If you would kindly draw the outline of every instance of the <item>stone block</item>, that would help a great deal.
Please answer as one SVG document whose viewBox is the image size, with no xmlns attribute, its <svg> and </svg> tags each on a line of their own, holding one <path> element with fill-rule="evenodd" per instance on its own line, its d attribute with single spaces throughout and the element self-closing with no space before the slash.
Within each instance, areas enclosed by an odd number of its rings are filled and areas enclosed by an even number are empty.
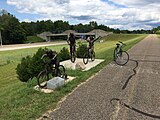
<svg viewBox="0 0 160 120">
<path fill-rule="evenodd" d="M 63 86 L 65 83 L 65 79 L 64 79 L 60 77 L 55 77 L 51 79 L 52 80 L 47 81 L 47 89 L 52 89 L 52 90 L 59 87 Z"/>
<path fill-rule="evenodd" d="M 82 62 L 78 62 L 77 64 L 76 62 L 75 69 L 81 70 L 84 70 L 86 68 L 84 63 Z"/>
</svg>

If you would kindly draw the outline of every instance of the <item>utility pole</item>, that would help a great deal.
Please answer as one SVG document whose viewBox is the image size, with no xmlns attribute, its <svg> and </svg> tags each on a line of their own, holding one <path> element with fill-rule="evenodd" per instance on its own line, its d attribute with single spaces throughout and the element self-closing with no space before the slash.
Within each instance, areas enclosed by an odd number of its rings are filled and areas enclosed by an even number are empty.
<svg viewBox="0 0 160 120">
<path fill-rule="evenodd" d="M 2 46 L 2 41 L 1 30 L 0 31 L 0 36 L 1 48 Z"/>
</svg>

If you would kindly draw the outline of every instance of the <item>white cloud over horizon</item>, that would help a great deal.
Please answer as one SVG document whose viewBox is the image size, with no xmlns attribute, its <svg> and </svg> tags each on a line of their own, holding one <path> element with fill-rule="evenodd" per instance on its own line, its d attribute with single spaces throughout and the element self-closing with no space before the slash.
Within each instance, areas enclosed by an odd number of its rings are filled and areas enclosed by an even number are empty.
<svg viewBox="0 0 160 120">
<path fill-rule="evenodd" d="M 99 24 L 103 24 L 113 28 L 127 29 L 131 30 L 136 29 L 151 29 L 159 25 L 160 27 L 160 1 L 154 0 L 140 0 L 142 1 L 136 0 L 129 1 L 127 0 L 83 0 L 79 1 L 75 0 L 25 0 L 7 0 L 7 4 L 15 6 L 17 11 L 20 13 L 36 14 L 40 16 L 36 19 L 39 20 L 45 20 L 50 19 L 53 21 L 58 20 L 62 20 L 69 21 L 70 24 L 87 23 L 90 21 L 95 21 Z M 29 21 L 29 20 L 26 15 L 25 19 Z"/>
</svg>

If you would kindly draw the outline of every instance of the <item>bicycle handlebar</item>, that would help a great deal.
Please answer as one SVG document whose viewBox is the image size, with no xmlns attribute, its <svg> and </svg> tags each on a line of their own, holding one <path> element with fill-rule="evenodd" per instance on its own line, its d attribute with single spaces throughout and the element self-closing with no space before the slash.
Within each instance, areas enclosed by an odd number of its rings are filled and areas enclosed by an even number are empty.
<svg viewBox="0 0 160 120">
<path fill-rule="evenodd" d="M 43 62 L 46 63 L 47 63 L 43 58 L 46 56 L 47 56 L 47 54 L 43 54 L 41 58 L 42 59 L 43 59 Z M 54 60 L 57 56 L 57 53 L 56 55 L 50 60 Z"/>
<path fill-rule="evenodd" d="M 119 41 L 119 43 L 123 44 L 121 45 L 127 45 L 123 43 L 124 42 Z"/>
<path fill-rule="evenodd" d="M 47 57 L 47 54 L 43 54 L 41 58 L 42 60 L 46 55 Z"/>
</svg>

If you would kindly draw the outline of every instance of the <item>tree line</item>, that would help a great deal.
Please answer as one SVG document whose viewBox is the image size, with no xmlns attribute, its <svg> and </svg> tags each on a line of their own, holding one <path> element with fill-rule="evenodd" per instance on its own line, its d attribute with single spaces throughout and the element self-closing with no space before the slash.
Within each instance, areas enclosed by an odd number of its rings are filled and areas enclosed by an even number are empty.
<svg viewBox="0 0 160 120">
<path fill-rule="evenodd" d="M 61 33 L 65 31 L 66 30 L 74 30 L 77 32 L 88 32 L 94 29 L 100 29 L 108 32 L 112 32 L 118 34 L 122 33 L 123 34 L 144 34 L 159 33 L 156 31 L 160 31 L 160 26 L 151 30 L 135 30 L 131 31 L 127 30 L 114 29 L 102 24 L 98 25 L 96 21 L 92 21 L 87 24 L 82 24 L 82 23 L 75 25 L 70 25 L 68 21 L 65 21 L 59 20 L 52 22 L 54 21 L 49 20 L 43 21 L 45 20 L 33 22 L 19 22 L 19 20 L 17 18 L 6 11 L 4 10 L 3 9 L 0 13 L 0 29 L 2 36 L 3 40 L 3 44 L 11 44 L 24 43 L 24 40 L 25 42 L 27 36 L 34 36 L 40 33 L 44 32 L 49 31 L 53 33 Z"/>
</svg>

